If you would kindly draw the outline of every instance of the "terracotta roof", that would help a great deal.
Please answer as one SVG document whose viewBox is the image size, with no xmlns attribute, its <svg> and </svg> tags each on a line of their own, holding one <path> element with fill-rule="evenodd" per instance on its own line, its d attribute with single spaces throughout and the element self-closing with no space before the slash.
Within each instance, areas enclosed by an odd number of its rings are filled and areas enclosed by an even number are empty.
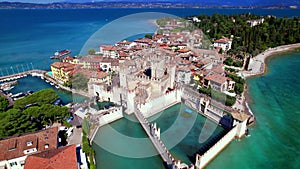
<svg viewBox="0 0 300 169">
<path fill-rule="evenodd" d="M 223 37 L 222 38 L 214 41 L 214 43 L 224 43 L 224 44 L 229 42 L 231 40 L 229 38 Z"/>
<path fill-rule="evenodd" d="M 217 74 L 212 74 L 214 75 L 209 75 L 204 78 L 210 81 L 217 82 L 215 83 L 221 84 L 225 83 L 227 81 L 227 77 L 225 77 L 221 75 Z"/>
<path fill-rule="evenodd" d="M 222 65 L 214 66 L 213 66 L 211 70 L 216 73 L 220 74 L 224 73 L 223 65 L 221 64 Z"/>
<path fill-rule="evenodd" d="M 179 50 L 177 51 L 181 53 L 186 53 L 190 51 L 191 50 L 187 48 L 184 48 Z"/>
<path fill-rule="evenodd" d="M 151 44 L 152 42 L 152 40 L 147 38 L 140 38 L 135 40 L 134 41 L 134 42 L 139 43 L 144 43 Z"/>
<path fill-rule="evenodd" d="M 74 58 L 70 56 L 66 56 L 63 60 L 70 60 L 70 61 L 74 60 Z"/>
<path fill-rule="evenodd" d="M 55 127 L 47 129 L 32 133 L 28 133 L 28 134 L 17 137 L 12 137 L 2 140 L 0 140 L 0 161 L 5 160 L 7 160 L 24 156 L 24 151 L 31 149 L 36 148 L 37 152 L 40 152 L 45 150 L 52 149 L 57 147 L 57 138 L 58 128 L 56 127 Z M 46 143 L 48 146 L 48 148 L 45 148 Z"/>
<path fill-rule="evenodd" d="M 181 43 L 181 44 L 176 45 L 178 46 L 187 46 L 187 44 Z"/>
<path fill-rule="evenodd" d="M 109 75 L 109 73 L 103 72 L 102 71 L 100 72 L 90 70 L 84 69 L 77 69 L 75 73 L 74 71 L 74 74 L 78 73 L 82 73 L 83 74 L 88 78 L 94 78 L 101 79 Z"/>
<path fill-rule="evenodd" d="M 66 68 L 70 68 L 75 66 L 76 65 L 66 62 L 55 62 L 52 64 L 50 65 L 52 66 L 59 69 Z"/>
<path fill-rule="evenodd" d="M 111 66 L 119 66 L 119 60 L 118 59 L 114 59 L 111 63 Z"/>
<path fill-rule="evenodd" d="M 122 45 L 126 46 L 131 44 L 133 42 L 125 41 L 121 41 L 117 42 L 117 45 Z"/>
<path fill-rule="evenodd" d="M 78 167 L 76 153 L 76 145 L 71 145 L 69 146 L 63 147 L 46 151 L 36 154 L 28 156 L 25 163 L 24 169 L 77 169 Z"/>
<path fill-rule="evenodd" d="M 115 51 L 118 49 L 116 48 L 118 47 L 109 45 L 107 46 L 103 45 L 101 46 L 102 50 L 111 51 Z"/>
<path fill-rule="evenodd" d="M 123 51 L 118 51 L 119 57 L 129 57 L 129 54 Z"/>
<path fill-rule="evenodd" d="M 165 36 L 162 34 L 154 34 L 153 37 L 156 38 L 163 38 Z"/>
<path fill-rule="evenodd" d="M 88 62 L 101 62 L 103 58 L 102 56 L 92 55 L 88 55 L 83 57 L 79 60 L 81 61 Z"/>
</svg>

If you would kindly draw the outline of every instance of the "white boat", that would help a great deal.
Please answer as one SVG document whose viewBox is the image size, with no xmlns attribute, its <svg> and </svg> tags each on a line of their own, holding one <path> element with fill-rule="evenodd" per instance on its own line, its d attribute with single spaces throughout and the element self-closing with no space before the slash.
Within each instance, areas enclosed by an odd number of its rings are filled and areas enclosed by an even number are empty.
<svg viewBox="0 0 300 169">
<path fill-rule="evenodd" d="M 55 84 L 51 82 L 50 85 L 54 85 Z"/>
<path fill-rule="evenodd" d="M 3 86 L 3 91 L 9 91 L 15 87 L 13 86 L 5 86 L 4 88 Z"/>
<path fill-rule="evenodd" d="M 49 80 L 45 80 L 45 82 L 49 83 Z"/>
<path fill-rule="evenodd" d="M 57 89 L 61 88 L 59 86 L 55 86 L 56 90 Z"/>
</svg>

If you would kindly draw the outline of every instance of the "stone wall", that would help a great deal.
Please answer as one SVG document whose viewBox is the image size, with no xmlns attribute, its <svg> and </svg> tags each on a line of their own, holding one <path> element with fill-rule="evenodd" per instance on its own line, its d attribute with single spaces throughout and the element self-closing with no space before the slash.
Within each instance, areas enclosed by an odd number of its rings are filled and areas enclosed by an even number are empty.
<svg viewBox="0 0 300 169">
<path fill-rule="evenodd" d="M 181 100 L 181 94 L 182 94 L 181 90 L 176 90 L 172 91 L 152 100 L 144 104 L 138 105 L 139 108 L 144 116 L 147 118 L 173 105 L 180 102 Z"/>
<path fill-rule="evenodd" d="M 100 127 L 110 123 L 119 119 L 123 117 L 122 108 L 120 107 L 118 108 L 114 108 L 107 110 L 101 110 L 104 112 L 99 111 L 98 113 L 102 113 L 106 112 L 107 114 L 100 115 L 99 120 L 99 125 Z"/>
<path fill-rule="evenodd" d="M 228 133 L 224 136 L 214 145 L 207 151 L 202 155 L 197 154 L 196 157 L 196 161 L 195 165 L 198 169 L 202 169 L 203 168 L 219 153 L 235 138 L 240 138 L 246 133 L 247 125 L 246 127 L 247 121 L 246 119 L 245 121 L 237 123 L 236 124 Z"/>
<path fill-rule="evenodd" d="M 237 127 L 235 127 L 232 129 L 222 138 L 212 147 L 201 156 L 202 155 L 197 154 L 196 157 L 196 161 L 195 166 L 199 169 L 201 169 L 205 167 L 212 159 L 228 145 L 232 140 L 235 136 L 237 131 Z"/>
</svg>

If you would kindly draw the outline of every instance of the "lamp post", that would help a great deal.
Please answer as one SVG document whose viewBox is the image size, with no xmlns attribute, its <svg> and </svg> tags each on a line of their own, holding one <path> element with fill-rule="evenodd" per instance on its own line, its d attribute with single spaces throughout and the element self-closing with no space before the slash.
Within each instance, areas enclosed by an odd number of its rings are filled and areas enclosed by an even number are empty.
<svg viewBox="0 0 300 169">
<path fill-rule="evenodd" d="M 21 65 L 22 67 L 23 72 L 25 72 L 23 65 L 24 64 Z"/>
<path fill-rule="evenodd" d="M 6 68 L 7 75 L 9 75 L 9 73 L 7 67 Z"/>
<path fill-rule="evenodd" d="M 16 65 L 17 71 L 17 73 L 20 73 L 18 67 L 18 65 Z"/>
<path fill-rule="evenodd" d="M 15 73 L 12 66 L 10 67 L 13 73 L 14 75 Z"/>
</svg>

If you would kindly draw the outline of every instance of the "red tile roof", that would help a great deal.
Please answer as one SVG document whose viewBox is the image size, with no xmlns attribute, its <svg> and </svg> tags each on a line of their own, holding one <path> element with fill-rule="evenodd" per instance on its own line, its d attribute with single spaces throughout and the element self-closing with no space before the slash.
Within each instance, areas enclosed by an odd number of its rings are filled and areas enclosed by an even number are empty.
<svg viewBox="0 0 300 169">
<path fill-rule="evenodd" d="M 51 66 L 56 68 L 59 69 L 64 69 L 65 71 L 69 71 L 75 69 L 76 65 L 66 62 L 53 62 L 55 63 L 51 64 Z"/>
<path fill-rule="evenodd" d="M 134 42 L 139 43 L 141 43 L 152 44 L 152 40 L 147 38 L 141 38 L 134 40 Z"/>
<path fill-rule="evenodd" d="M 177 51 L 180 53 L 186 53 L 190 51 L 190 49 L 186 48 L 184 48 Z"/>
<path fill-rule="evenodd" d="M 70 56 L 66 56 L 63 60 L 67 60 L 71 61 L 75 59 L 74 58 Z"/>
<path fill-rule="evenodd" d="M 223 64 L 217 66 L 213 66 L 211 70 L 216 73 L 221 74 L 223 74 L 224 73 Z"/>
<path fill-rule="evenodd" d="M 101 46 L 102 50 L 107 51 L 116 51 L 118 48 L 115 46 L 108 45 L 108 46 L 103 45 Z"/>
<path fill-rule="evenodd" d="M 228 41 L 232 41 L 230 39 L 226 37 L 222 37 L 222 38 L 214 41 L 214 43 L 225 43 L 223 44 L 230 42 Z"/>
<path fill-rule="evenodd" d="M 119 41 L 118 43 L 117 41 L 117 45 L 124 46 L 130 45 L 132 42 L 126 41 Z"/>
<path fill-rule="evenodd" d="M 72 73 L 74 73 L 74 74 L 78 73 L 82 73 L 84 75 L 88 78 L 94 78 L 101 79 L 106 77 L 109 76 L 109 73 L 103 72 L 99 72 L 91 70 L 83 69 L 78 69 Z"/>
<path fill-rule="evenodd" d="M 12 137 L 2 140 L 0 140 L 0 161 L 5 160 L 7 160 L 24 156 L 24 151 L 35 148 L 37 149 L 37 152 L 39 152 L 50 149 L 56 148 L 57 146 L 57 137 L 58 129 L 57 127 L 53 127 L 46 130 L 42 130 L 37 132 L 31 133 L 17 137 Z M 45 147 L 46 143 L 48 145 L 47 149 Z M 30 142 L 32 144 L 26 144 Z"/>
<path fill-rule="evenodd" d="M 207 80 L 215 82 L 219 84 L 223 84 L 227 81 L 227 77 L 225 77 L 221 75 L 217 74 L 212 74 L 214 75 L 209 75 L 204 78 L 207 79 Z"/>
<path fill-rule="evenodd" d="M 46 151 L 36 154 L 28 156 L 25 163 L 24 169 L 77 169 L 78 167 L 76 153 L 76 145 L 71 145 L 69 146 L 63 147 Z"/>
</svg>

